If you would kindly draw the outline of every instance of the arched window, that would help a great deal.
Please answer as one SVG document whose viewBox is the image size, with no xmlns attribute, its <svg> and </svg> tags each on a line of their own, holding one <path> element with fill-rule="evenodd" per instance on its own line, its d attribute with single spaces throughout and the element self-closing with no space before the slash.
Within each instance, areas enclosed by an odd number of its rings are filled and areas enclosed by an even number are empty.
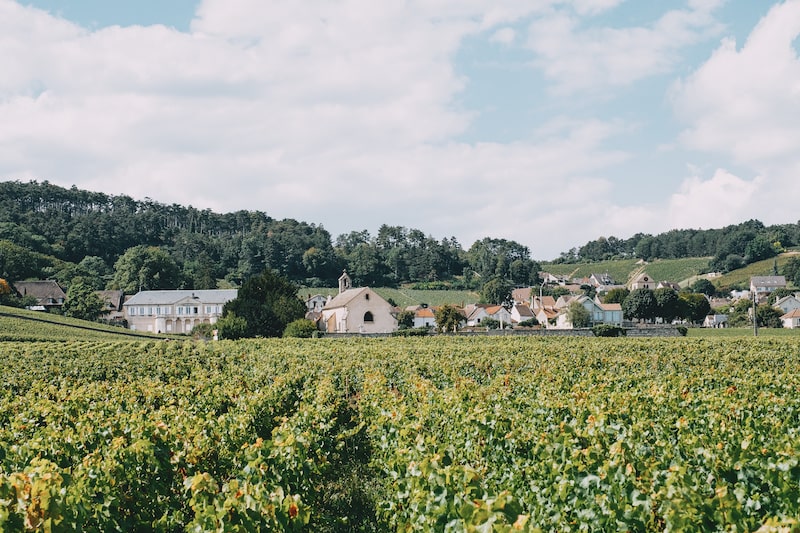
<svg viewBox="0 0 800 533">
<path fill-rule="evenodd" d="M 373 314 L 369 311 L 367 311 L 364 315 L 363 321 L 366 323 L 373 323 L 374 321 Z"/>
</svg>

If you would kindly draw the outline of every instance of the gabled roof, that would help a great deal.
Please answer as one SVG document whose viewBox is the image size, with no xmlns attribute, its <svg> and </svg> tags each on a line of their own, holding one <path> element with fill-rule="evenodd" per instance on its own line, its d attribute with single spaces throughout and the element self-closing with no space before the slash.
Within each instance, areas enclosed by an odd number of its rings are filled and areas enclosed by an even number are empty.
<svg viewBox="0 0 800 533">
<path fill-rule="evenodd" d="M 515 308 L 520 317 L 533 317 L 535 316 L 533 312 L 529 306 L 524 304 L 516 304 Z"/>
<path fill-rule="evenodd" d="M 752 276 L 751 279 L 751 286 L 760 287 L 786 287 L 786 281 L 785 276 Z"/>
<path fill-rule="evenodd" d="M 780 318 L 783 319 L 800 318 L 800 308 L 791 311 L 781 316 Z"/>
<path fill-rule="evenodd" d="M 122 304 L 126 306 L 133 305 L 173 305 L 180 302 L 189 301 L 195 301 L 199 304 L 224 304 L 236 298 L 238 293 L 238 289 L 218 289 L 214 290 L 167 290 L 141 291 Z"/>
<path fill-rule="evenodd" d="M 96 293 L 104 303 L 107 309 L 121 310 L 124 299 L 124 292 L 121 290 L 102 290 L 100 291 L 95 291 Z"/>
<path fill-rule="evenodd" d="M 57 300 L 66 298 L 66 295 L 58 283 L 52 280 L 42 280 L 40 281 L 22 281 L 13 283 L 13 287 L 20 296 L 31 296 L 40 301 L 50 299 Z"/>
<path fill-rule="evenodd" d="M 599 304 L 602 309 L 606 311 L 622 311 L 622 305 L 619 303 L 602 303 L 600 304 Z"/>
<path fill-rule="evenodd" d="M 800 298 L 799 300 L 793 293 L 792 295 L 788 295 L 783 297 L 779 299 L 775 302 L 774 306 L 781 306 L 779 305 L 788 301 L 793 300 L 800 302 Z"/>
<path fill-rule="evenodd" d="M 365 287 L 361 288 L 347 289 L 337 295 L 324 305 L 323 309 L 330 309 L 344 307 L 355 298 L 369 289 Z"/>
<path fill-rule="evenodd" d="M 429 308 L 419 308 L 415 313 L 415 318 L 435 318 L 433 310 Z"/>
</svg>

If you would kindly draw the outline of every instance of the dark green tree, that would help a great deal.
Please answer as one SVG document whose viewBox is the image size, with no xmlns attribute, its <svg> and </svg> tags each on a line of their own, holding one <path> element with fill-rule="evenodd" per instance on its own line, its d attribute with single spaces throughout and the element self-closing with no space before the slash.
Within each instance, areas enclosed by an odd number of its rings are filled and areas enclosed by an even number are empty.
<svg viewBox="0 0 800 533">
<path fill-rule="evenodd" d="M 708 296 L 714 296 L 717 290 L 713 283 L 707 279 L 702 278 L 696 280 L 691 286 L 692 292 L 704 294 Z"/>
<path fill-rule="evenodd" d="M 480 297 L 481 303 L 494 304 L 502 305 L 506 307 L 510 307 L 512 303 L 512 285 L 504 279 L 499 277 L 495 277 L 486 282 L 481 290 Z"/>
<path fill-rule="evenodd" d="M 298 287 L 287 278 L 271 270 L 267 270 L 261 274 L 246 280 L 238 292 L 237 297 L 226 304 L 223 313 L 223 317 L 231 313 L 244 319 L 247 323 L 244 337 L 250 337 L 262 336 L 267 337 L 280 337 L 289 323 L 304 316 L 305 312 L 305 306 L 298 296 Z"/>
<path fill-rule="evenodd" d="M 781 320 L 782 312 L 768 304 L 756 306 L 756 314 L 759 327 L 776 328 L 782 328 L 783 324 Z"/>
<path fill-rule="evenodd" d="M 66 300 L 63 306 L 65 316 L 91 321 L 97 320 L 102 313 L 104 305 L 102 300 L 95 292 L 91 285 L 81 278 L 75 278 L 69 288 L 66 295 Z"/>
<path fill-rule="evenodd" d="M 703 321 L 706 316 L 710 313 L 711 309 L 710 303 L 705 295 L 700 293 L 681 293 L 679 296 L 681 306 L 680 309 L 680 316 L 685 319 L 693 323 L 698 323 Z"/>
<path fill-rule="evenodd" d="M 183 275 L 179 267 L 172 257 L 163 249 L 152 246 L 139 245 L 129 249 L 116 261 L 110 288 L 120 289 L 127 293 L 135 293 L 141 290 L 177 289 L 184 285 Z"/>
<path fill-rule="evenodd" d="M 657 305 L 656 316 L 661 317 L 665 323 L 670 323 L 680 315 L 680 304 L 678 295 L 676 291 L 668 287 L 664 287 L 654 290 L 653 292 Z"/>
<path fill-rule="evenodd" d="M 615 288 L 608 291 L 603 299 L 603 303 L 609 304 L 612 303 L 617 303 L 622 304 L 627 297 L 630 293 L 629 289 L 622 287 L 618 287 L 620 288 Z"/>
<path fill-rule="evenodd" d="M 622 307 L 624 315 L 627 319 L 651 321 L 657 316 L 658 305 L 652 290 L 640 288 L 633 290 L 623 302 Z"/>
</svg>

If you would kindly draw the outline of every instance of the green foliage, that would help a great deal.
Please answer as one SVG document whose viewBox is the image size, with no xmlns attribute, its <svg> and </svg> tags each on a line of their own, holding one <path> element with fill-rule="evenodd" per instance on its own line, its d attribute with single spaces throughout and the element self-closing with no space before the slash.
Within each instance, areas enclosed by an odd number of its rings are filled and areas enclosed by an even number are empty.
<svg viewBox="0 0 800 533">
<path fill-rule="evenodd" d="M 677 329 L 681 336 L 685 337 L 688 333 L 688 329 L 686 326 L 680 325 L 675 329 Z"/>
<path fill-rule="evenodd" d="M 460 327 L 464 319 L 462 312 L 457 307 L 450 305 L 444 305 L 435 309 L 434 314 L 435 320 L 439 331 L 446 332 L 456 332 Z"/>
<path fill-rule="evenodd" d="M 797 526 L 800 364 L 796 357 L 796 339 L 601 339 L 506 337 L 342 339 L 305 343 L 289 339 L 209 343 L 183 342 L 127 342 L 3 343 L 0 358 L 4 387 L 0 395 L 0 530 L 7 531 L 505 531 L 788 531 Z"/>
<path fill-rule="evenodd" d="M 676 291 L 667 287 L 663 287 L 653 291 L 657 306 L 656 316 L 661 317 L 665 323 L 670 323 L 681 314 L 680 303 L 678 295 Z"/>
<path fill-rule="evenodd" d="M 229 312 L 217 321 L 216 325 L 218 329 L 218 338 L 223 339 L 234 340 L 243 338 L 247 336 L 248 326 L 247 321 L 245 318 L 238 316 L 233 312 Z"/>
<path fill-rule="evenodd" d="M 192 338 L 200 340 L 212 340 L 214 337 L 214 332 L 216 329 L 218 333 L 218 324 L 203 323 L 199 323 L 192 328 L 191 334 Z"/>
<path fill-rule="evenodd" d="M 508 308 L 513 303 L 512 296 L 512 285 L 502 278 L 496 277 L 487 281 L 482 287 L 480 301 L 487 304 L 502 305 Z"/>
<path fill-rule="evenodd" d="M 246 280 L 239 290 L 236 298 L 225 305 L 222 317 L 232 313 L 246 321 L 245 337 L 278 337 L 282 335 L 287 325 L 297 319 L 302 318 L 305 314 L 305 307 L 297 295 L 299 288 L 285 277 L 268 269 L 261 274 Z"/>
<path fill-rule="evenodd" d="M 782 328 L 783 324 L 780 317 L 781 317 L 783 312 L 767 304 L 757 306 L 756 313 L 759 327 L 776 328 Z"/>
<path fill-rule="evenodd" d="M 430 334 L 429 327 L 420 327 L 418 328 L 412 328 L 400 329 L 395 331 L 391 333 L 391 336 L 396 337 L 415 337 L 426 336 Z"/>
<path fill-rule="evenodd" d="M 701 278 L 692 283 L 691 288 L 692 292 L 704 294 L 708 296 L 713 296 L 716 294 L 717 290 L 713 283 L 707 279 Z"/>
<path fill-rule="evenodd" d="M 65 302 L 63 306 L 64 315 L 70 317 L 90 321 L 96 321 L 102 313 L 104 308 L 104 304 L 102 300 L 94 291 L 93 287 L 82 278 L 76 278 L 68 289 Z"/>
<path fill-rule="evenodd" d="M 166 251 L 157 247 L 140 245 L 129 249 L 114 263 L 114 272 L 111 283 L 111 287 L 120 289 L 129 294 L 134 294 L 142 290 L 177 289 L 183 286 L 183 276 L 177 264 Z"/>
<path fill-rule="evenodd" d="M 501 324 L 499 320 L 492 318 L 485 318 L 480 322 L 479 326 L 488 330 L 495 330 L 499 329 Z"/>
<path fill-rule="evenodd" d="M 567 318 L 574 328 L 582 328 L 591 326 L 592 318 L 590 312 L 581 304 L 577 302 L 572 302 L 567 309 Z"/>
<path fill-rule="evenodd" d="M 535 318 L 530 318 L 519 323 L 518 326 L 521 327 L 534 327 L 539 325 L 539 321 Z"/>
<path fill-rule="evenodd" d="M 622 304 L 622 307 L 625 318 L 636 320 L 643 320 L 648 321 L 652 320 L 657 316 L 658 310 L 658 303 L 652 290 L 640 288 L 632 291 L 625 299 Z"/>
<path fill-rule="evenodd" d="M 679 296 L 681 307 L 681 316 L 692 323 L 697 323 L 702 322 L 707 315 L 711 312 L 711 306 L 706 296 L 698 293 L 681 293 Z"/>
<path fill-rule="evenodd" d="M 408 329 L 413 328 L 414 324 L 415 312 L 407 310 L 404 310 L 399 313 L 397 317 L 398 325 L 399 329 Z"/>
<path fill-rule="evenodd" d="M 316 325 L 313 321 L 303 318 L 290 322 L 286 327 L 283 333 L 283 337 L 306 338 L 311 338 L 319 335 L 320 333 Z"/>
<path fill-rule="evenodd" d="M 626 330 L 620 326 L 612 324 L 598 324 L 592 327 L 592 331 L 595 337 L 615 337 L 626 336 Z"/>
</svg>

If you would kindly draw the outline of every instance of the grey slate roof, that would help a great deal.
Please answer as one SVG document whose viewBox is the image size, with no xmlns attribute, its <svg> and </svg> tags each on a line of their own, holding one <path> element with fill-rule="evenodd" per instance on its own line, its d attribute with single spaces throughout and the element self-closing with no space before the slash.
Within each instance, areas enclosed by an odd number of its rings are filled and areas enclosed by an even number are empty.
<svg viewBox="0 0 800 533">
<path fill-rule="evenodd" d="M 206 304 L 224 304 L 236 298 L 238 293 L 238 289 L 217 289 L 215 290 L 169 290 L 141 291 L 125 302 L 124 306 L 137 305 L 171 305 L 181 301 L 193 299 L 199 303 Z"/>
</svg>

